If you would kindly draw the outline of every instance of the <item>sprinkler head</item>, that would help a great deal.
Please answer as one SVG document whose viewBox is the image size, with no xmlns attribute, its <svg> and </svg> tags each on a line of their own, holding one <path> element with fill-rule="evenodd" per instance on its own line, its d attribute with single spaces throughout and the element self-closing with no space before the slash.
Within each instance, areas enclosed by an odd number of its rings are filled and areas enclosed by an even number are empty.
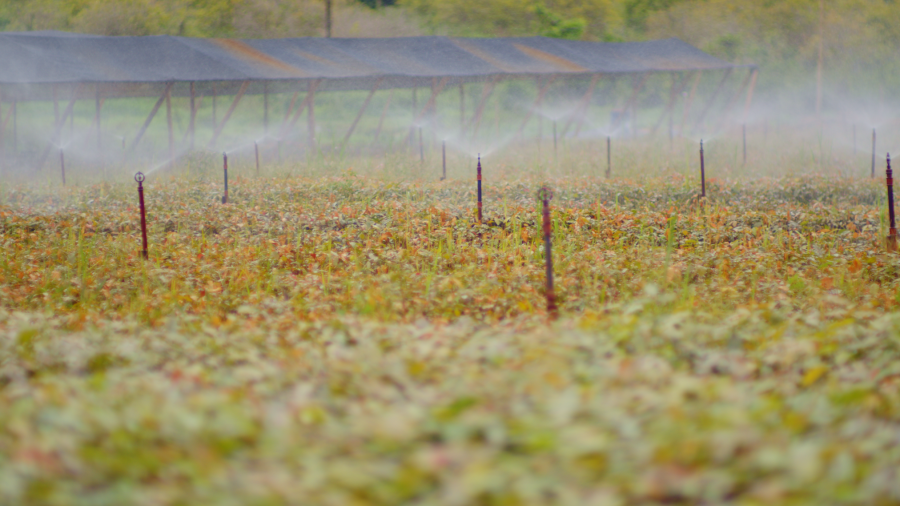
<svg viewBox="0 0 900 506">
<path fill-rule="evenodd" d="M 548 187 L 544 186 L 538 190 L 537 195 L 538 199 L 542 201 L 549 201 L 553 199 L 554 195 L 553 190 Z"/>
<path fill-rule="evenodd" d="M 136 182 L 141 183 L 145 181 L 145 175 L 141 172 L 137 172 L 134 177 L 134 178 Z"/>
</svg>

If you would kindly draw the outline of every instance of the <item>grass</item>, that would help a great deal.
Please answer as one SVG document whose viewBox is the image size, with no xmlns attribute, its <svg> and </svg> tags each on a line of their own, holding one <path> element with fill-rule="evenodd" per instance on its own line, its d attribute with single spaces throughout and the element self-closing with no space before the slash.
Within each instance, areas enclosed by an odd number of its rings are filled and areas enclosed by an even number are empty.
<svg viewBox="0 0 900 506">
<path fill-rule="evenodd" d="M 86 183 L 65 189 L 21 183 L 0 189 L 0 499 L 19 504 L 824 504 L 892 504 L 899 500 L 896 430 L 900 408 L 899 257 L 885 252 L 883 186 L 848 176 L 852 162 L 821 157 L 817 176 L 792 163 L 781 177 L 758 177 L 799 156 L 785 148 L 743 170 L 724 149 L 710 151 L 709 200 L 698 204 L 689 148 L 674 154 L 622 143 L 612 180 L 596 176 L 604 169 L 586 147 L 567 146 L 558 165 L 537 162 L 534 148 L 485 159 L 485 224 L 476 224 L 471 160 L 453 157 L 447 182 L 399 154 L 364 159 L 325 157 L 297 165 L 266 163 L 261 177 L 244 161 L 232 170 L 229 205 L 221 205 L 217 158 L 200 156 L 180 162 L 177 171 L 153 173 L 147 184 L 150 260 L 140 259 L 135 183 Z M 549 322 L 543 295 L 543 255 L 535 190 L 545 182 L 555 189 L 552 214 L 556 284 L 561 319 Z"/>
</svg>

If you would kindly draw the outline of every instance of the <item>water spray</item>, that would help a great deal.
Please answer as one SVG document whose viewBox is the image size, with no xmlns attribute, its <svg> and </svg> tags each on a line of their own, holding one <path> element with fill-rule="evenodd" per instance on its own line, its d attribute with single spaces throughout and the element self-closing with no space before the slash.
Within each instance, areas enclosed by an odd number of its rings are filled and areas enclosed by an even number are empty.
<svg viewBox="0 0 900 506">
<path fill-rule="evenodd" d="M 62 182 L 62 186 L 64 187 L 66 186 L 65 163 L 64 153 L 63 149 L 59 149 L 59 155 L 61 172 Z"/>
<path fill-rule="evenodd" d="M 442 181 L 446 179 L 446 141 L 442 141 L 442 175 L 440 180 Z"/>
<path fill-rule="evenodd" d="M 607 165 L 606 176 L 608 179 L 611 175 L 611 137 L 607 135 Z"/>
<path fill-rule="evenodd" d="M 258 178 L 260 170 L 259 153 L 258 142 L 254 141 L 255 158 L 256 164 L 256 174 Z"/>
<path fill-rule="evenodd" d="M 876 153 L 876 129 L 873 128 L 872 133 L 872 146 L 871 169 L 871 176 L 874 180 L 875 175 Z"/>
<path fill-rule="evenodd" d="M 140 213 L 140 218 L 142 238 L 142 257 L 147 260 L 148 257 L 148 244 L 146 222 L 146 215 L 143 184 L 146 176 L 141 172 L 139 172 L 133 177 L 138 184 L 139 205 Z"/>
<path fill-rule="evenodd" d="M 554 289 L 553 277 L 552 254 L 552 239 L 551 235 L 552 229 L 550 217 L 550 207 L 549 203 L 553 196 L 552 190 L 545 186 L 538 190 L 538 198 L 542 203 L 542 218 L 545 260 L 545 292 L 547 303 L 547 310 L 551 319 L 556 319 L 558 316 L 558 311 Z"/>
<path fill-rule="evenodd" d="M 227 204 L 228 198 L 228 160 L 227 153 L 223 153 L 223 161 L 224 183 L 224 193 L 222 199 L 222 204 Z"/>
<path fill-rule="evenodd" d="M 703 145 L 703 141 L 701 138 L 700 143 L 700 160 L 701 182 L 701 197 L 705 198 L 706 195 L 705 190 L 705 163 Z"/>
<path fill-rule="evenodd" d="M 483 222 L 482 218 L 482 167 L 479 152 L 478 156 L 477 169 L 477 211 L 479 225 Z"/>
<path fill-rule="evenodd" d="M 887 201 L 889 216 L 889 233 L 887 239 L 887 250 L 893 252 L 897 251 L 897 232 L 895 220 L 894 198 L 893 189 L 893 175 L 890 162 L 890 155 L 888 152 L 887 157 L 886 182 L 887 190 Z"/>
</svg>

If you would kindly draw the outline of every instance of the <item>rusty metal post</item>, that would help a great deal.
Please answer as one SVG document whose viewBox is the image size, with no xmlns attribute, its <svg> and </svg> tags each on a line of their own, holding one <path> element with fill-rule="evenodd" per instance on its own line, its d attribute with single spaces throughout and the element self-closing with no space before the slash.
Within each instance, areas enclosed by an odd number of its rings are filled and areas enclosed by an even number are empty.
<svg viewBox="0 0 900 506">
<path fill-rule="evenodd" d="M 446 142 L 442 140 L 442 174 L 441 181 L 445 180 L 446 178 Z"/>
<path fill-rule="evenodd" d="M 552 229 L 550 215 L 550 207 L 549 202 L 553 197 L 553 191 L 547 187 L 542 187 L 538 192 L 538 199 L 542 201 L 542 218 L 545 259 L 545 269 L 547 310 L 551 319 L 558 318 L 558 311 L 554 289 L 553 269 L 552 258 L 552 239 L 551 235 Z"/>
<path fill-rule="evenodd" d="M 483 212 L 482 199 L 482 167 L 480 158 L 480 154 L 478 155 L 477 170 L 477 209 L 478 221 L 480 225 L 483 221 L 483 217 L 482 210 Z"/>
<path fill-rule="evenodd" d="M 897 251 L 897 232 L 895 218 L 894 198 L 893 189 L 893 175 L 890 160 L 890 156 L 888 152 L 887 157 L 886 182 L 887 190 L 889 218 L 889 233 L 887 239 L 887 250 L 893 252 Z"/>
<path fill-rule="evenodd" d="M 258 146 L 258 142 L 254 141 L 255 156 L 256 168 L 256 174 L 258 178 L 260 171 L 259 151 Z"/>
<path fill-rule="evenodd" d="M 142 184 L 145 179 L 143 172 L 139 172 L 134 176 L 135 180 L 138 184 L 139 205 L 140 211 L 140 218 L 142 238 L 142 257 L 147 260 L 148 257 L 148 244 L 146 222 L 146 214 L 143 185 Z"/>
<path fill-rule="evenodd" d="M 66 185 L 65 162 L 63 149 L 59 149 L 59 155 L 61 171 L 62 181 L 62 186 L 65 187 Z"/>
<path fill-rule="evenodd" d="M 608 179 L 611 175 L 611 137 L 607 135 L 607 165 L 606 176 Z"/>
<path fill-rule="evenodd" d="M 224 193 L 222 199 L 222 204 L 227 204 L 228 198 L 228 160 L 227 153 L 223 153 L 223 161 L 224 183 Z"/>
<path fill-rule="evenodd" d="M 703 142 L 701 138 L 700 145 L 700 159 L 701 181 L 701 197 L 706 197 L 705 188 L 705 162 L 704 157 Z"/>
<path fill-rule="evenodd" d="M 871 176 L 874 180 L 875 174 L 876 152 L 876 131 L 877 130 L 873 129 L 872 134 L 872 145 L 871 168 Z"/>
</svg>

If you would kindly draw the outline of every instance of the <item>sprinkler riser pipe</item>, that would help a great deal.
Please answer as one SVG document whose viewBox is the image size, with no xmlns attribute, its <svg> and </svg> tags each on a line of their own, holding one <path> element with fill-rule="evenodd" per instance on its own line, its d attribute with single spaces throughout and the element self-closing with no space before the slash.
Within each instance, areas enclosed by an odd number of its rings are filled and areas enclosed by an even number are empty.
<svg viewBox="0 0 900 506">
<path fill-rule="evenodd" d="M 482 168 L 480 158 L 480 154 L 478 158 L 477 169 L 477 207 L 478 221 L 480 225 L 483 221 L 482 208 Z"/>
<path fill-rule="evenodd" d="M 545 256 L 545 288 L 547 304 L 547 310 L 550 317 L 555 319 L 558 315 L 558 310 L 554 288 L 554 284 L 552 254 L 552 228 L 550 214 L 550 207 L 549 202 L 552 198 L 552 193 L 548 188 L 544 187 L 539 190 L 539 197 L 542 202 L 542 222 Z"/>
<path fill-rule="evenodd" d="M 227 153 L 223 153 L 223 161 L 224 183 L 224 193 L 222 199 L 222 204 L 227 204 L 228 200 L 228 160 Z"/>
<path fill-rule="evenodd" d="M 607 135 L 607 167 L 606 176 L 608 179 L 611 175 L 611 137 Z"/>
<path fill-rule="evenodd" d="M 255 153 L 256 169 L 256 175 L 259 176 L 260 168 L 258 143 L 254 142 Z"/>
<path fill-rule="evenodd" d="M 703 146 L 703 142 L 701 139 L 700 146 L 700 158 L 701 180 L 701 197 L 706 197 L 705 186 L 705 163 Z"/>
<path fill-rule="evenodd" d="M 142 173 L 138 172 L 135 177 L 135 179 L 138 183 L 139 206 L 140 212 L 140 218 L 142 238 L 142 256 L 144 259 L 148 259 L 148 245 L 146 221 L 146 213 L 143 184 L 144 176 Z"/>
<path fill-rule="evenodd" d="M 893 183 L 893 174 L 890 162 L 890 156 L 888 153 L 887 158 L 886 181 L 888 202 L 889 220 L 888 249 L 895 252 L 897 245 L 897 232 L 895 218 Z"/>
</svg>

